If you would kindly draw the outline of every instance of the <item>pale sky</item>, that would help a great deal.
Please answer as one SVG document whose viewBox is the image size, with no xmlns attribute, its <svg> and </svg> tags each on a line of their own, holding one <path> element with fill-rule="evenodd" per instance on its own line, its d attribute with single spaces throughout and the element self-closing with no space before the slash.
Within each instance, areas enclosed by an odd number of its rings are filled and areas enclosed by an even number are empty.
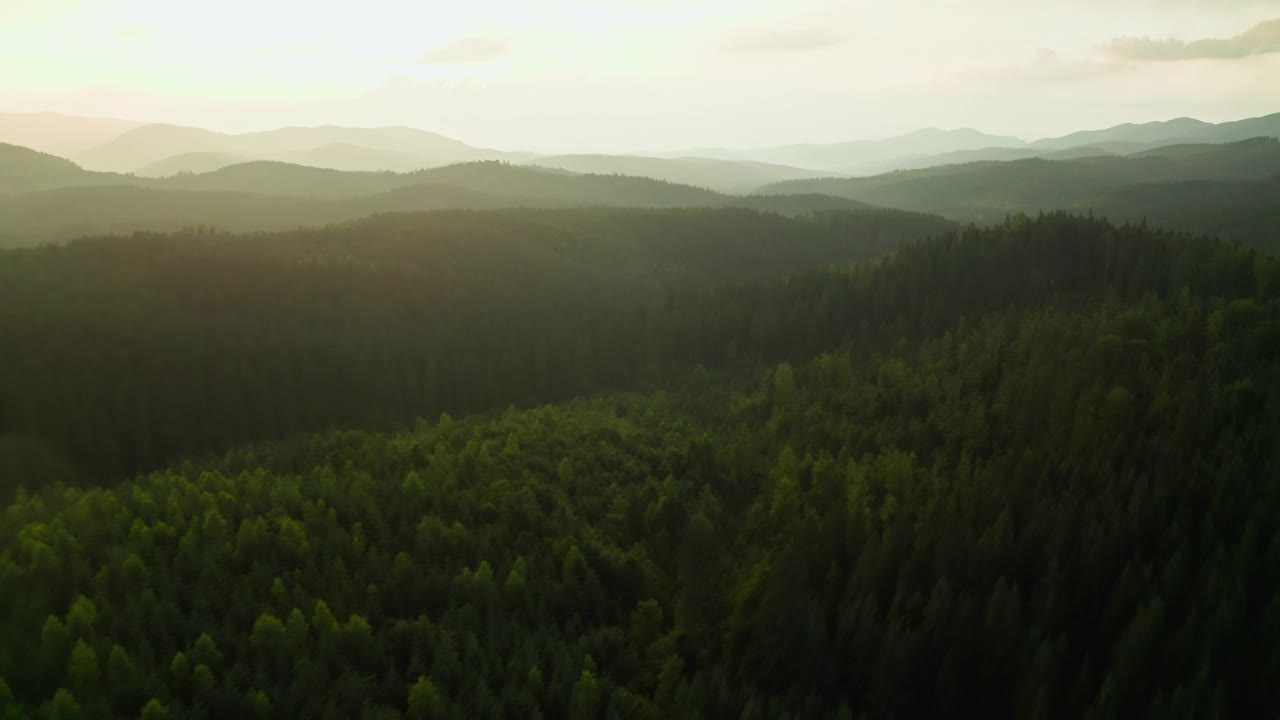
<svg viewBox="0 0 1280 720">
<path fill-rule="evenodd" d="M 234 132 L 294 125 L 406 125 L 440 132 L 475 145 L 546 152 L 668 150 L 709 145 L 747 147 L 879 137 L 931 126 L 964 127 L 1031 139 L 1124 122 L 1194 116 L 1212 122 L 1280 112 L 1280 0 L 500 0 L 216 0 L 0 0 L 0 111 L 52 111 L 193 125 Z"/>
</svg>

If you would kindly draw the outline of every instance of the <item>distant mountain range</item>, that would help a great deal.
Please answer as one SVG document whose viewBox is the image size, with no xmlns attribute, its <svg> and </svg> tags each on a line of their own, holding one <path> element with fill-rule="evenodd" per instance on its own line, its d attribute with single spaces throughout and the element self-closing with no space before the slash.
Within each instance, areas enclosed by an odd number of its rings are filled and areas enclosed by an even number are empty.
<svg viewBox="0 0 1280 720">
<path fill-rule="evenodd" d="M 785 180 L 830 177 L 832 173 L 755 161 L 730 161 L 700 157 L 661 158 L 635 155 L 603 155 L 579 154 L 573 155 L 539 156 L 527 161 L 527 164 L 579 173 L 607 175 L 617 174 L 658 178 L 666 181 L 714 189 L 725 192 L 748 193 L 763 185 Z"/>
<path fill-rule="evenodd" d="M 979 223 L 999 222 L 1009 214 L 1062 209 L 1099 212 L 1120 220 L 1154 220 L 1172 227 L 1218 233 L 1262 247 L 1278 246 L 1273 229 L 1280 220 L 1280 202 L 1274 194 L 1280 170 L 1280 114 L 1216 125 L 1185 119 L 1083 132 L 1033 143 L 971 131 L 928 130 L 888 140 L 786 147 L 763 151 L 700 150 L 727 157 L 614 155 L 536 155 L 474 148 L 449 137 L 412 129 L 292 128 L 237 136 L 168 125 L 123 126 L 115 121 L 58 120 L 41 136 L 30 117 L 0 116 L 0 126 L 50 146 L 84 146 L 86 137 L 119 134 L 75 156 L 82 162 L 25 147 L 0 143 L 0 245 L 32 244 L 100 233 L 179 229 L 201 224 L 246 231 L 323 225 L 385 212 L 523 207 L 737 207 L 791 215 L 833 211 L 908 213 Z M 845 164 L 861 157 L 871 176 L 774 162 Z M 92 169 L 142 164 L 137 174 Z"/>
<path fill-rule="evenodd" d="M 724 192 L 742 193 L 771 182 L 824 176 L 832 173 L 759 162 L 732 162 L 703 158 L 663 158 L 625 155 L 576 155 L 540 156 L 533 153 L 479 148 L 435 133 L 407 128 L 292 127 L 262 132 L 229 134 L 191 127 L 43 114 L 0 114 L 0 141 L 70 158 L 87 170 L 131 174 L 147 178 L 164 178 L 187 173 L 202 174 L 253 161 L 271 161 L 353 172 L 409 172 L 467 162 L 497 160 L 606 175 L 637 175 Z"/>
<path fill-rule="evenodd" d="M 1280 137 L 1280 114 L 1216 124 L 1185 118 L 1085 131 L 1028 142 L 1016 137 L 993 135 L 967 128 L 948 130 L 930 128 L 886 139 L 822 144 L 799 144 L 757 149 L 698 148 L 669 153 L 618 155 L 540 155 L 529 152 L 479 148 L 433 132 L 406 128 L 293 127 L 253 133 L 228 134 L 190 127 L 40 113 L 36 114 L 0 114 L 0 141 L 68 157 L 86 169 L 159 178 L 184 173 L 205 173 L 245 162 L 265 160 L 338 170 L 407 172 L 478 160 L 497 160 L 599 174 L 637 175 L 737 194 L 769 183 L 825 177 L 860 176 L 970 162 L 1042 159 L 1057 160 L 1090 156 L 1129 155 L 1169 145 L 1227 143 L 1257 137 Z"/>
<path fill-rule="evenodd" d="M 1262 117 L 1217 124 L 1186 118 L 1140 124 L 1125 124 L 1105 129 L 1077 132 L 1065 136 L 1028 142 L 1014 137 L 989 135 L 972 129 L 945 130 L 931 128 L 888 139 L 827 144 L 791 145 L 751 150 L 714 148 L 701 148 L 671 153 L 665 156 L 697 156 L 739 161 L 760 161 L 851 175 L 872 175 L 903 169 L 915 169 L 975 161 L 1003 161 L 1034 158 L 1055 159 L 1088 155 L 1127 155 L 1168 145 L 1229 143 L 1252 138 L 1280 136 L 1280 113 Z"/>
<path fill-rule="evenodd" d="M 1225 144 L 1171 145 L 1126 156 L 1102 155 L 1052 161 L 1041 158 L 975 162 L 888 173 L 872 177 L 789 181 L 763 187 L 759 192 L 771 194 L 794 193 L 832 195 L 880 206 L 938 213 L 958 221 L 995 222 L 1012 213 L 1059 209 L 1089 209 L 1093 200 L 1128 186 L 1206 181 L 1221 182 L 1261 181 L 1280 174 L 1280 142 L 1273 138 L 1258 138 Z"/>
<path fill-rule="evenodd" d="M 800 144 L 752 150 L 717 148 L 699 148 L 666 155 L 667 157 L 692 156 L 734 161 L 757 161 L 825 171 L 838 174 L 861 174 L 900 158 L 986 148 L 998 148 L 1023 147 L 1026 143 L 1018 138 L 989 135 L 972 129 L 948 130 L 931 128 L 883 140 L 863 140 L 831 144 Z"/>
<path fill-rule="evenodd" d="M 0 141 L 66 157 L 75 157 L 145 124 L 131 121 L 107 118 L 89 118 L 44 112 L 40 113 L 0 113 Z"/>
<path fill-rule="evenodd" d="M 90 234 L 172 230 L 201 225 L 241 231 L 286 229 L 340 222 L 380 213 L 446 209 L 486 209 L 520 207 L 736 207 L 789 215 L 831 211 L 877 212 L 903 218 L 901 211 L 881 210 L 847 198 L 794 193 L 779 196 L 735 195 L 643 177 L 612 174 L 595 175 L 494 161 L 462 163 L 408 173 L 343 171 L 270 161 L 245 162 L 204 173 L 152 178 L 87 170 L 66 159 L 16 146 L 0 144 L 0 247 L 63 240 Z M 938 217 L 924 220 L 940 228 L 947 224 Z"/>
<path fill-rule="evenodd" d="M 513 153 L 477 148 L 439 134 L 403 127 L 372 128 L 298 127 L 234 135 L 181 126 L 154 124 L 131 129 L 112 140 L 72 158 L 87 169 L 153 175 L 159 170 L 180 172 L 208 168 L 211 154 L 231 163 L 262 159 L 277 160 L 345 170 L 381 170 L 408 171 L 454 163 L 490 159 L 522 160 L 530 156 L 526 153 Z M 192 168 L 179 159 L 194 155 L 199 166 Z"/>
</svg>

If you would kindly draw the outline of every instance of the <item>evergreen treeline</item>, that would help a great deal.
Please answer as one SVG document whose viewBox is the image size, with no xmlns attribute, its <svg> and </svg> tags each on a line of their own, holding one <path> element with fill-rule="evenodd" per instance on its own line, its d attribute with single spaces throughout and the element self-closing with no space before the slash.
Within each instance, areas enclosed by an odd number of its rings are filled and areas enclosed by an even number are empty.
<svg viewBox="0 0 1280 720">
<path fill-rule="evenodd" d="M 1277 174 L 1267 180 L 1247 182 L 1196 181 L 1133 186 L 1092 198 L 1082 204 L 1112 219 L 1145 220 L 1162 227 L 1172 227 L 1189 232 L 1206 233 L 1222 239 L 1238 241 L 1275 255 L 1280 249 L 1280 167 L 1276 167 Z"/>
<path fill-rule="evenodd" d="M 601 389 L 628 389 L 652 374 L 659 362 L 646 349 L 649 320 L 670 291 L 768 279 L 884 252 L 950 227 L 937 217 L 881 210 L 821 214 L 795 219 L 741 209 L 695 210 L 586 209 L 461 212 L 383 216 L 352 224 L 273 235 L 184 234 L 84 240 L 69 245 L 0 253 L 0 348 L 0 401 L 0 497 L 15 483 L 38 484 L 45 476 L 79 476 L 99 482 L 158 468 L 163 462 L 244 443 L 333 427 L 383 428 L 444 412 L 461 413 L 561 399 Z"/>
<path fill-rule="evenodd" d="M 1231 246 L 1057 214 L 944 236 L 848 271 L 808 274 L 780 284 L 673 297 L 653 326 L 650 352 L 680 363 L 661 342 L 730 366 L 788 357 L 747 381 L 697 368 L 673 391 L 621 395 L 463 420 L 439 419 L 396 434 L 337 432 L 231 452 L 216 460 L 190 462 L 108 489 L 51 488 L 17 497 L 0 518 L 0 697 L 12 717 L 329 717 L 810 718 L 843 717 L 1215 718 L 1267 716 L 1280 702 L 1280 491 L 1272 480 L 1280 469 L 1280 263 Z"/>
</svg>

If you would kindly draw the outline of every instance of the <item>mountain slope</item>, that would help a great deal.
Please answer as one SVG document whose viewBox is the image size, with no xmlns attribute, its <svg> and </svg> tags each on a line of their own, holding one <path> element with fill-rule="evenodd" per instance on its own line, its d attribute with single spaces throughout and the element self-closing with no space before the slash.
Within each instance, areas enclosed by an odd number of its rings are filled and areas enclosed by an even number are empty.
<svg viewBox="0 0 1280 720">
<path fill-rule="evenodd" d="M 297 161 L 311 156 L 330 166 L 353 169 L 370 169 L 384 164 L 389 157 L 397 158 L 394 169 L 410 169 L 485 159 L 524 159 L 528 154 L 502 152 L 471 147 L 462 142 L 431 132 L 401 127 L 368 128 L 318 127 L 294 127 L 234 135 L 194 128 L 160 124 L 153 124 L 134 129 L 109 142 L 78 155 L 76 159 L 87 168 L 118 172 L 136 172 L 175 157 L 195 153 L 222 153 L 260 160 Z"/>
<path fill-rule="evenodd" d="M 320 229 L 237 236 L 194 230 L 171 236 L 144 235 L 79 240 L 64 246 L 0 252 L 0 345 L 25 347 L 24 353 L 0 353 L 0 435 L 16 435 L 51 448 L 91 477 L 144 471 L 181 455 L 221 450 L 239 442 L 340 425 L 385 425 L 441 412 L 465 412 L 521 400 L 561 398 L 640 377 L 648 361 L 646 353 L 631 354 L 650 313 L 657 313 L 671 291 L 694 291 L 767 279 L 891 251 L 951 227 L 937 218 L 887 211 L 817 214 L 799 219 L 738 208 L 653 210 L 611 209 L 456 211 L 384 215 Z M 119 383 L 104 395 L 90 391 L 119 372 L 152 374 L 156 393 L 137 404 L 118 404 Z M 165 392 L 179 386 L 208 406 L 189 414 Z M 115 429 L 80 435 L 104 413 L 114 418 Z M 300 393 L 286 404 L 260 405 L 277 390 Z M 307 364 L 302 385 L 280 375 Z M 243 364 L 231 358 L 249 346 L 257 359 Z M 144 350 L 160 335 L 170 338 L 152 354 Z M 148 428 L 145 443 L 131 436 L 140 424 Z M 94 404 L 69 414 L 65 403 Z"/>
<path fill-rule="evenodd" d="M 582 266 L 557 277 L 512 275 L 467 295 L 471 274 L 452 287 L 400 237 L 381 238 L 374 252 L 325 234 L 298 237 L 320 260 L 298 263 L 253 239 L 237 248 L 199 237 L 21 253 L 10 272 L 38 302 L 0 303 L 0 318 L 82 349 L 97 342 L 109 352 L 63 352 L 32 343 L 73 368 L 35 362 L 21 369 L 73 375 L 76 363 L 119 363 L 85 394 L 50 384 L 30 407 L 65 412 L 89 442 L 124 436 L 140 447 L 195 427 L 206 433 L 239 411 L 258 429 L 356 392 L 369 404 L 394 411 L 433 373 L 455 371 L 459 386 L 482 392 L 497 382 L 609 376 L 619 368 L 681 360 L 660 392 L 635 392 L 459 419 L 434 414 L 397 432 L 339 431 L 238 448 L 101 489 L 50 488 L 18 499 L 0 516 L 0 673 L 5 702 L 17 717 L 70 706 L 90 717 L 184 716 L 421 717 L 857 717 L 1250 717 L 1277 704 L 1280 489 L 1280 360 L 1280 264 L 1224 244 L 1058 215 L 916 243 L 879 262 L 759 286 L 676 296 L 651 315 L 608 306 L 614 321 L 583 329 L 564 325 L 618 296 L 591 286 Z M 482 313 L 457 319 L 510 333 L 537 319 L 549 322 L 447 362 L 460 348 L 421 337 L 467 302 L 432 313 L 449 289 L 508 311 L 505 324 Z M 536 271 L 539 258 L 579 259 L 573 240 L 554 236 L 501 243 Z M 146 378 L 133 402 L 112 404 L 119 377 Z M 165 402 L 176 402 L 178 425 L 143 421 Z M 98 303 L 81 327 L 64 302 Z M 89 266 L 85 284 L 41 285 Z M 120 322 L 137 324 L 136 335 L 111 336 Z M 624 241 L 613 258 L 636 266 Z M 93 417 L 94 402 L 124 418 Z M 463 232 L 452 250 L 478 249 Z"/>
<path fill-rule="evenodd" d="M 108 185 L 134 182 L 132 178 L 106 173 L 95 173 L 87 171 L 67 159 L 18 146 L 0 143 L 0 194 L 79 185 Z"/>
<path fill-rule="evenodd" d="M 165 178 L 184 173 L 199 174 L 213 172 L 229 166 L 253 161 L 246 156 L 222 152 L 187 152 L 164 159 L 137 169 L 134 174 L 146 178 Z"/>
<path fill-rule="evenodd" d="M 1238 181 L 1263 179 L 1280 172 L 1280 143 L 1272 139 L 1256 139 L 1233 144 L 1167 147 L 1130 157 L 1103 156 L 1057 161 L 1036 159 L 951 165 L 864 178 L 786 182 L 762 188 L 763 193 L 817 193 L 835 195 L 877 205 L 943 214 L 954 219 L 996 222 L 1009 213 L 1080 206 L 1083 201 L 1129 185 L 1196 180 Z"/>
<path fill-rule="evenodd" d="M 1222 123 L 1214 126 L 1201 129 L 1185 137 L 1183 142 L 1194 143 L 1226 143 L 1239 141 L 1257 137 L 1280 137 L 1280 113 L 1260 117 Z"/>
<path fill-rule="evenodd" d="M 882 140 L 873 140 L 828 144 L 802 144 L 750 150 L 707 148 L 666 154 L 665 156 L 694 156 L 739 161 L 759 161 L 816 170 L 855 174 L 867 172 L 890 160 L 906 156 L 943 153 L 992 147 L 1020 147 L 1026 144 L 1017 138 L 988 135 L 971 129 L 949 130 L 931 128 Z"/>
<path fill-rule="evenodd" d="M 333 143 L 302 150 L 273 154 L 271 160 L 315 167 L 351 171 L 379 172 L 383 171 L 400 172 L 410 172 L 438 165 L 440 156 L 428 156 L 405 151 L 374 148 L 345 143 Z"/>
<path fill-rule="evenodd" d="M 1119 221 L 1148 222 L 1160 226 L 1177 228 L 1237 242 L 1274 254 L 1280 253 L 1280 173 L 1271 178 L 1259 181 L 1235 182 L 1195 181 L 1128 186 L 1077 201 L 1076 209 L 1101 214 Z"/>
<path fill-rule="evenodd" d="M 380 213 L 459 209 L 533 208 L 582 207 L 596 205 L 627 206 L 628 202 L 607 203 L 595 198 L 548 195 L 534 196 L 502 195 L 450 184 L 425 182 L 382 192 L 352 197 L 277 196 L 217 190 L 168 190 L 124 185 L 77 187 L 0 196 L 0 248 L 28 246 L 108 233 L 169 232 L 200 226 L 240 232 L 281 230 L 350 221 Z M 678 198 L 666 207 L 735 207 L 785 215 L 803 215 L 818 212 L 841 211 L 883 217 L 889 225 L 908 221 L 937 230 L 946 226 L 945 221 L 933 216 L 875 208 L 852 200 L 827 196 L 790 195 L 782 196 L 716 196 L 705 202 L 703 197 L 685 202 Z"/>
<path fill-rule="evenodd" d="M 73 163 L 66 159 L 27 148 L 0 143 L 0 193 L 58 184 L 84 176 L 84 171 Z"/>
<path fill-rule="evenodd" d="M 242 192 L 290 196 L 336 198 L 369 195 L 424 182 L 422 178 L 392 173 L 352 172 L 271 161 L 254 161 L 229 166 L 207 173 L 167 178 L 150 182 L 149 186 L 168 189 Z"/>
<path fill-rule="evenodd" d="M 108 118 L 96 118 L 73 116 L 47 112 L 37 113 L 0 113 L 0 142 L 17 145 L 60 156 L 71 157 L 112 140 L 144 123 Z"/>
<path fill-rule="evenodd" d="M 1031 148 L 1050 150 L 1060 150 L 1076 147 L 1120 142 L 1147 145 L 1156 143 L 1179 142 L 1191 135 L 1215 127 L 1208 123 L 1190 118 L 1179 118 L 1174 120 L 1152 122 L 1140 124 L 1124 124 L 1105 129 L 1075 132 L 1062 137 L 1041 139 L 1031 143 Z"/>
<path fill-rule="evenodd" d="M 1017 138 L 987 135 L 971 129 L 947 131 L 932 128 L 885 140 L 812 145 L 796 145 L 750 150 L 742 149 L 706 148 L 662 155 L 669 158 L 683 154 L 738 161 L 763 161 L 824 171 L 864 175 L 966 162 L 1001 161 L 1039 157 L 1054 159 L 1057 152 L 1066 151 L 1126 155 L 1175 144 L 1231 143 L 1258 137 L 1280 137 L 1280 114 L 1216 124 L 1188 118 L 1137 124 L 1129 123 L 1103 129 L 1082 131 L 1055 138 L 1045 138 L 1028 143 Z"/>
<path fill-rule="evenodd" d="M 165 124 L 152 124 L 133 129 L 108 142 L 77 155 L 74 159 L 85 168 L 95 171 L 129 173 L 154 164 L 174 156 L 192 153 L 219 153 L 238 154 L 226 140 L 228 136 L 208 130 Z"/>
<path fill-rule="evenodd" d="M 819 171 L 750 161 L 731 161 L 692 157 L 663 158 L 629 155 L 560 155 L 556 156 L 541 156 L 528 160 L 528 164 L 586 174 L 643 176 L 675 183 L 707 188 L 721 192 L 738 193 L 750 191 L 762 185 L 786 180 L 830 176 Z"/>
<path fill-rule="evenodd" d="M 190 190 L 218 190 L 337 198 L 369 195 L 426 183 L 451 185 L 476 191 L 557 203 L 629 205 L 706 205 L 723 204 L 725 196 L 708 190 L 658 181 L 649 178 L 622 176 L 588 176 L 570 172 L 515 165 L 496 161 L 465 163 L 408 173 L 340 171 L 286 163 L 261 161 L 230 166 L 207 174 L 169 178 L 155 183 L 156 187 Z"/>
</svg>

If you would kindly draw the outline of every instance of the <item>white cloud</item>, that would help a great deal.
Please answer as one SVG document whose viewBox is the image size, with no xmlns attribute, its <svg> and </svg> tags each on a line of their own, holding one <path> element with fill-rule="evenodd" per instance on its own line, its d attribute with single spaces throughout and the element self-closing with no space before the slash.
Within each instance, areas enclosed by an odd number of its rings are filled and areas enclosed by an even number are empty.
<svg viewBox="0 0 1280 720">
<path fill-rule="evenodd" d="M 1234 37 L 1222 39 L 1201 39 L 1188 42 L 1174 38 L 1160 39 L 1126 36 L 1114 39 L 1102 48 L 1108 56 L 1118 59 L 1136 61 L 1173 61 L 1199 59 L 1239 59 L 1253 56 L 1280 52 L 1280 18 L 1261 23 Z"/>
</svg>

